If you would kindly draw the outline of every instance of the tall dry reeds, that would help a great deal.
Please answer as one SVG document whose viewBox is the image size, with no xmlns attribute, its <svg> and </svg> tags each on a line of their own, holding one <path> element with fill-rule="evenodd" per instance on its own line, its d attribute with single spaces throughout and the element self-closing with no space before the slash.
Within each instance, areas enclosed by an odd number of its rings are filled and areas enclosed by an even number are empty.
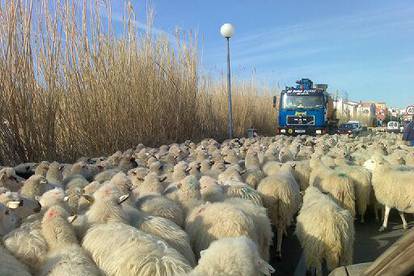
<svg viewBox="0 0 414 276">
<path fill-rule="evenodd" d="M 215 82 L 199 74 L 197 43 L 194 35 L 177 39 L 177 46 L 165 37 L 152 35 L 150 22 L 146 33 L 138 30 L 132 8 L 128 4 L 122 31 L 115 31 L 116 25 L 112 23 L 110 5 L 102 6 L 101 1 L 51 0 L 8 0 L 0 2 L 0 161 L 4 164 L 14 164 L 25 161 L 54 160 L 71 161 L 81 156 L 94 156 L 108 154 L 120 149 L 126 149 L 140 143 L 152 146 L 206 137 L 226 138 L 227 97 L 225 84 L 221 81 Z M 233 90 L 234 123 L 236 136 L 245 135 L 247 128 L 254 127 L 264 134 L 272 134 L 275 126 L 275 112 L 272 108 L 271 92 L 260 89 L 252 81 L 235 83 Z"/>
</svg>

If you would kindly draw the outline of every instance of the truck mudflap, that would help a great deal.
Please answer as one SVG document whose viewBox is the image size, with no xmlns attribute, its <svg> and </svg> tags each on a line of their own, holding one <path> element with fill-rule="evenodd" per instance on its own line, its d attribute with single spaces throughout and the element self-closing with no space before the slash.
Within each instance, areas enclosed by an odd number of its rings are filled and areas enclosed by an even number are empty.
<svg viewBox="0 0 414 276">
<path fill-rule="evenodd" d="M 328 130 L 325 128 L 305 128 L 285 127 L 279 127 L 277 130 L 277 134 L 288 135 L 322 135 L 328 133 Z"/>
</svg>

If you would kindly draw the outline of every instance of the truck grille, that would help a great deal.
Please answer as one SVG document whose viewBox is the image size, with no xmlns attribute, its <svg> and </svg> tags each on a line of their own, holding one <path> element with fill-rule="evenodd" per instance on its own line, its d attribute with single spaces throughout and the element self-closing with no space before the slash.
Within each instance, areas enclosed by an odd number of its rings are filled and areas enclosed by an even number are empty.
<svg viewBox="0 0 414 276">
<path fill-rule="evenodd" d="M 315 117 L 313 116 L 287 116 L 287 124 L 290 125 L 315 125 Z"/>
</svg>

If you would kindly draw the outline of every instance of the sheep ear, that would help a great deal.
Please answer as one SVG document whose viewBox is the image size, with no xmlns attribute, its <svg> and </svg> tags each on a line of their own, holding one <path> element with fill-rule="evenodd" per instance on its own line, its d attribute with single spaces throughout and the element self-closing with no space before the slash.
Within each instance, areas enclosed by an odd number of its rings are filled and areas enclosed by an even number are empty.
<svg viewBox="0 0 414 276">
<path fill-rule="evenodd" d="M 94 202 L 94 198 L 92 196 L 85 194 L 83 194 L 82 197 L 83 197 L 91 204 L 95 203 Z"/>
<path fill-rule="evenodd" d="M 296 166 L 296 163 L 292 163 L 291 166 L 294 170 Z"/>
<path fill-rule="evenodd" d="M 129 194 L 125 194 L 125 195 L 120 196 L 118 200 L 118 204 L 122 204 L 124 202 L 128 199 L 130 195 Z"/>
<path fill-rule="evenodd" d="M 20 205 L 20 201 L 10 201 L 8 202 L 7 203 L 7 207 L 10 209 L 17 209 Z"/>
<path fill-rule="evenodd" d="M 261 259 L 259 259 L 258 261 L 257 259 L 257 264 L 259 271 L 263 273 L 264 275 L 269 276 L 276 271 L 275 270 L 271 265 L 270 265 L 266 262 Z"/>
<path fill-rule="evenodd" d="M 75 213 L 75 215 L 71 216 L 70 215 L 67 219 L 68 222 L 72 224 L 77 218 L 78 217 Z"/>
</svg>

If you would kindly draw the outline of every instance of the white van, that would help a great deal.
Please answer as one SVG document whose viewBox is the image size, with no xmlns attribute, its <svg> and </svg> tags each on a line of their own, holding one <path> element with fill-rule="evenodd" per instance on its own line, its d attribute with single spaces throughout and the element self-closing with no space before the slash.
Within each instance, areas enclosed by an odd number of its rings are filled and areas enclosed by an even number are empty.
<svg viewBox="0 0 414 276">
<path fill-rule="evenodd" d="M 400 125 L 400 123 L 396 121 L 389 121 L 387 125 L 387 132 L 395 132 L 393 133 L 401 132 Z"/>
</svg>

